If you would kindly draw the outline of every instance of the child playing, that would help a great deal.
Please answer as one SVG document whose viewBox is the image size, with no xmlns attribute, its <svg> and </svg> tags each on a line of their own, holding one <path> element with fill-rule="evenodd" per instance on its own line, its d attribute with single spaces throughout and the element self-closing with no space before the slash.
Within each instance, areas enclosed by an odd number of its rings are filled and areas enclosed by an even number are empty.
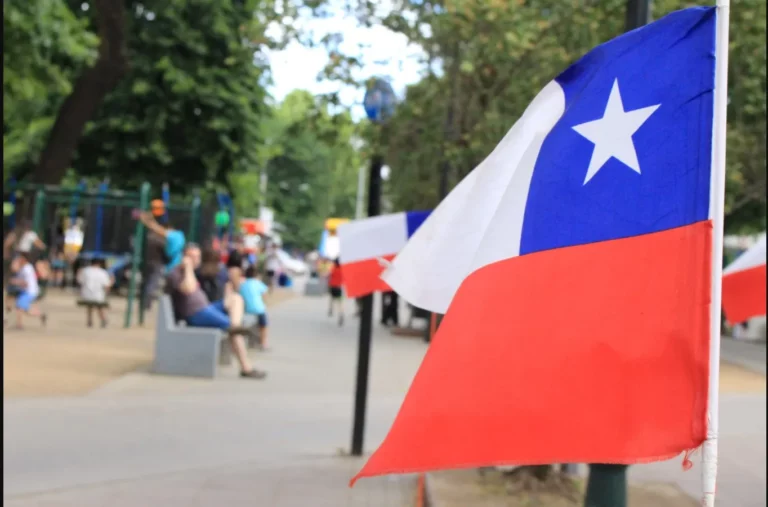
<svg viewBox="0 0 768 507">
<path fill-rule="evenodd" d="M 329 313 L 328 312 L 329 317 L 333 316 L 333 312 L 334 306 L 337 306 L 339 317 L 338 325 L 342 326 L 344 321 L 343 308 L 343 298 L 342 288 L 343 280 L 340 262 L 339 258 L 336 258 L 335 260 L 328 279 L 328 283 L 330 296 Z"/>
<path fill-rule="evenodd" d="M 106 299 L 107 291 L 111 286 L 113 282 L 112 278 L 105 268 L 105 263 L 103 259 L 95 258 L 91 261 L 91 265 L 81 269 L 77 276 L 77 280 L 80 286 L 80 303 L 86 305 L 87 327 L 93 327 L 93 308 L 97 308 L 101 323 L 101 327 L 105 328 L 107 324 L 106 311 L 107 303 Z"/>
<path fill-rule="evenodd" d="M 267 337 L 267 324 L 266 306 L 263 300 L 263 296 L 269 290 L 266 284 L 257 278 L 257 269 L 253 266 L 249 266 L 244 273 L 245 278 L 239 285 L 239 292 L 244 301 L 245 313 L 248 314 L 256 315 L 258 320 L 260 346 L 262 350 L 268 350 Z"/>
<path fill-rule="evenodd" d="M 52 258 L 50 265 L 51 267 L 52 277 L 49 284 L 54 287 L 63 287 L 64 285 L 65 270 L 67 266 L 63 250 L 58 248 Z"/>
<path fill-rule="evenodd" d="M 22 320 L 24 314 L 40 318 L 42 324 L 45 325 L 47 317 L 44 313 L 40 312 L 39 308 L 34 304 L 40 292 L 37 275 L 34 267 L 30 260 L 30 253 L 21 252 L 13 261 L 11 268 L 16 275 L 8 282 L 13 286 L 19 290 L 14 296 L 16 313 L 16 329 L 23 329 Z"/>
</svg>

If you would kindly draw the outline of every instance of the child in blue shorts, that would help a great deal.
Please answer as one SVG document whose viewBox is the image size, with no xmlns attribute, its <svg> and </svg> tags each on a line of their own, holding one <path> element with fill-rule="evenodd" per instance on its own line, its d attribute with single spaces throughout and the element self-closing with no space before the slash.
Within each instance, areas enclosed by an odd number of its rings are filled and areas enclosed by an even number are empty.
<svg viewBox="0 0 768 507">
<path fill-rule="evenodd" d="M 16 288 L 15 298 L 16 318 L 16 329 L 22 329 L 22 319 L 24 314 L 40 318 L 41 323 L 45 325 L 47 317 L 43 312 L 41 312 L 35 303 L 40 294 L 40 288 L 38 282 L 38 277 L 34 267 L 30 259 L 30 254 L 26 253 L 21 253 L 17 258 L 13 260 L 11 268 L 15 275 L 9 283 Z"/>
<path fill-rule="evenodd" d="M 238 290 L 244 301 L 244 305 L 245 313 L 257 316 L 258 321 L 260 345 L 263 350 L 267 350 L 267 328 L 268 324 L 266 310 L 266 306 L 263 299 L 263 295 L 268 292 L 268 288 L 257 276 L 257 269 L 252 265 L 246 269 L 244 274 L 245 278 L 239 285 Z"/>
</svg>

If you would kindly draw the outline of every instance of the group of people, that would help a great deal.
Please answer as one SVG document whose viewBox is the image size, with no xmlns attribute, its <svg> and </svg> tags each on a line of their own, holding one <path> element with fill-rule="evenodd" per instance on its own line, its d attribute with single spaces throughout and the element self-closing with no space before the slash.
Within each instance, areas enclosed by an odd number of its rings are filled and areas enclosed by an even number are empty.
<svg viewBox="0 0 768 507">
<path fill-rule="evenodd" d="M 271 290 L 260 278 L 255 259 L 244 254 L 236 241 L 234 249 L 225 253 L 226 262 L 222 263 L 222 252 L 213 246 L 213 242 L 204 248 L 194 243 L 187 243 L 183 234 L 169 223 L 159 224 L 150 213 L 141 213 L 138 218 L 149 228 L 148 248 L 155 248 L 155 252 L 148 252 L 147 263 L 156 263 L 147 266 L 142 295 L 143 302 L 149 310 L 152 302 L 152 296 L 160 280 L 165 279 L 165 291 L 171 298 L 175 318 L 192 327 L 218 328 L 226 332 L 241 369 L 241 378 L 264 379 L 267 373 L 253 368 L 248 357 L 245 337 L 257 329 L 261 350 L 269 350 L 267 309 L 263 296 Z M 256 327 L 246 325 L 249 318 L 255 320 Z M 267 254 L 268 259 L 273 253 L 272 249 Z"/>
<path fill-rule="evenodd" d="M 45 255 L 46 245 L 32 228 L 29 221 L 22 221 L 17 228 L 10 232 L 4 242 L 4 280 L 7 281 L 4 326 L 8 324 L 7 315 L 15 310 L 15 319 L 14 328 L 22 329 L 24 316 L 37 317 L 44 326 L 47 321 L 47 314 L 39 307 L 47 286 L 62 284 L 65 266 L 64 256 L 65 252 L 60 249 L 53 256 L 53 262 Z M 86 322 L 88 327 L 92 327 L 94 308 L 98 311 L 102 327 L 107 327 L 107 318 L 105 310 L 107 293 L 113 282 L 111 275 L 107 272 L 104 259 L 94 257 L 88 265 L 78 270 L 75 277 L 80 288 L 80 300 L 88 304 L 86 310 Z M 67 256 L 68 265 L 73 263 L 75 257 Z"/>
<path fill-rule="evenodd" d="M 4 274 L 6 290 L 4 326 L 8 324 L 7 315 L 15 310 L 15 328 L 22 329 L 24 316 L 38 317 L 43 325 L 47 322 L 47 314 L 39 307 L 48 286 L 63 287 L 66 268 L 74 265 L 82 243 L 82 223 L 79 219 L 72 221 L 67 218 L 66 237 L 62 237 L 51 246 L 49 255 L 45 254 L 48 246 L 33 229 L 29 220 L 22 220 L 6 237 L 3 244 Z M 81 299 L 105 301 L 107 292 L 112 283 L 111 276 L 107 273 L 104 259 L 93 259 L 88 267 L 78 270 L 75 276 L 81 291 Z M 93 307 L 89 306 L 86 313 L 88 327 L 92 326 L 92 315 Z M 102 327 L 106 326 L 107 319 L 103 307 L 99 307 Z"/>
</svg>

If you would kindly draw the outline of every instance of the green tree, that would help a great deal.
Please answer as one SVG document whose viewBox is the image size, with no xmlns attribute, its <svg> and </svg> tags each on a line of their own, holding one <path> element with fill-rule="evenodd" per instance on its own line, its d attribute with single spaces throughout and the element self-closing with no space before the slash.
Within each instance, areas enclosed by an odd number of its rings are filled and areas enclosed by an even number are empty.
<svg viewBox="0 0 768 507">
<path fill-rule="evenodd" d="M 256 151 L 260 143 L 259 123 L 266 110 L 264 81 L 266 64 L 260 54 L 264 26 L 244 6 L 230 0 L 211 2 L 204 0 L 171 0 L 150 6 L 135 2 L 129 2 L 129 32 L 128 51 L 132 70 L 108 97 L 88 127 L 77 153 L 76 164 L 78 172 L 84 175 L 109 176 L 116 185 L 135 186 L 144 179 L 156 184 L 166 181 L 177 191 L 207 184 L 229 187 L 228 174 L 242 172 L 257 163 Z"/>
<path fill-rule="evenodd" d="M 23 175 L 33 167 L 46 141 L 47 135 L 54 122 L 59 107 L 66 96 L 72 91 L 73 83 L 83 68 L 96 62 L 98 37 L 87 30 L 86 23 L 78 19 L 65 3 L 58 0 L 10 0 L 3 3 L 4 28 L 3 33 L 3 102 L 4 130 L 3 147 L 4 179 L 13 174 Z"/>
<path fill-rule="evenodd" d="M 551 79 L 591 48 L 624 32 L 626 0 L 534 0 L 396 0 L 393 10 L 382 16 L 374 1 L 360 0 L 351 7 L 366 24 L 382 24 L 422 46 L 426 53 L 424 79 L 407 89 L 406 97 L 387 128 L 384 144 L 385 157 L 393 169 L 388 193 L 398 208 L 434 207 L 438 200 L 438 177 L 442 160 L 447 159 L 451 166 L 450 185 L 454 185 L 489 153 L 520 115 L 533 97 Z M 732 10 L 731 25 L 729 135 L 726 228 L 733 232 L 765 229 L 765 85 L 766 2 L 759 0 L 746 0 Z M 332 53 L 325 74 L 350 82 L 351 69 L 359 63 L 357 56 Z M 694 3 L 681 0 L 659 0 L 652 3 L 655 18 Z"/>
<path fill-rule="evenodd" d="M 128 62 L 126 52 L 126 11 L 123 0 L 92 0 L 96 28 L 99 36 L 98 56 L 93 64 L 84 69 L 74 83 L 71 91 L 61 104 L 49 133 L 47 141 L 30 176 L 33 181 L 52 184 L 60 183 L 65 176 L 70 165 L 76 148 L 87 123 L 93 116 L 108 93 L 112 91 L 128 70 Z"/>
<path fill-rule="evenodd" d="M 331 216 L 351 217 L 354 213 L 357 171 L 361 164 L 360 155 L 352 142 L 356 134 L 356 127 L 347 111 L 331 112 L 327 102 L 304 91 L 298 90 L 290 93 L 274 111 L 270 122 L 269 143 L 265 147 L 264 165 L 268 182 L 264 203 L 275 210 L 276 220 L 284 226 L 282 237 L 286 244 L 302 248 L 313 248 L 319 240 L 325 219 Z"/>
</svg>

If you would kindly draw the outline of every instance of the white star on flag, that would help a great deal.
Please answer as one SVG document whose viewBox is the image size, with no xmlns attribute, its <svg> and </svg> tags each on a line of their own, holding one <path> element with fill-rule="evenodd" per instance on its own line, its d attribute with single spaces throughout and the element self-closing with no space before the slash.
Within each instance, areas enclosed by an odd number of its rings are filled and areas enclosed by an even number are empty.
<svg viewBox="0 0 768 507">
<path fill-rule="evenodd" d="M 572 128 L 595 145 L 587 172 L 585 177 L 584 184 L 590 181 L 612 156 L 639 174 L 641 174 L 640 168 L 632 137 L 661 104 L 625 112 L 619 88 L 617 78 L 613 84 L 603 117 L 600 119 L 577 125 Z"/>
</svg>

